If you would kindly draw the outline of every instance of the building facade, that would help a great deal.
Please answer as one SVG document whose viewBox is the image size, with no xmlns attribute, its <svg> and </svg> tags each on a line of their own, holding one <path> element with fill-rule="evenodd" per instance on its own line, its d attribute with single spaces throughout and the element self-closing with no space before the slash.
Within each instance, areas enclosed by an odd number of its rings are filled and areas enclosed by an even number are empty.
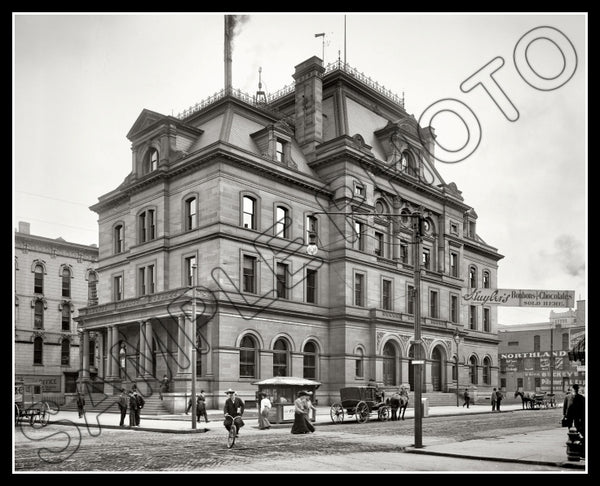
<svg viewBox="0 0 600 486">
<path fill-rule="evenodd" d="M 550 311 L 549 322 L 514 325 L 500 325 L 498 331 L 500 341 L 498 349 L 500 361 L 500 386 L 506 391 L 529 391 L 553 393 L 566 391 L 568 387 L 576 383 L 580 385 L 583 393 L 587 376 L 580 363 L 569 360 L 569 352 L 585 339 L 585 300 L 576 301 L 577 308 L 562 312 Z"/>
<path fill-rule="evenodd" d="M 14 316 L 15 330 L 14 353 L 14 368 L 16 381 L 23 380 L 27 383 L 40 383 L 42 393 L 47 397 L 54 395 L 58 401 L 67 394 L 76 392 L 79 373 L 81 369 L 80 354 L 81 340 L 75 320 L 80 309 L 97 303 L 96 291 L 98 276 L 95 270 L 99 248 L 67 242 L 61 238 L 52 239 L 30 234 L 30 223 L 19 222 L 19 227 L 15 234 L 14 279 L 15 299 Z M 98 349 L 101 344 L 94 335 L 90 335 L 88 344 L 89 370 L 94 376 L 101 367 Z"/>
<path fill-rule="evenodd" d="M 477 213 L 466 204 L 455 184 L 444 182 L 434 162 L 434 130 L 422 127 L 405 111 L 403 101 L 341 61 L 325 67 L 315 56 L 294 67 L 293 84 L 268 97 L 250 96 L 229 88 L 176 117 L 143 110 L 127 135 L 132 145 L 132 171 L 118 188 L 100 197 L 92 209 L 99 215 L 99 304 L 81 310 L 79 320 L 84 335 L 96 332 L 107 344 L 103 383 L 107 393 L 135 381 L 143 391 L 157 390 L 157 379 L 167 374 L 173 382 L 170 407 L 180 411 L 191 385 L 192 344 L 196 343 L 197 388 L 205 389 L 210 406 L 220 407 L 230 386 L 246 399 L 255 399 L 256 381 L 276 376 L 297 376 L 321 381 L 317 397 L 322 405 L 339 399 L 339 387 L 367 384 L 370 378 L 391 389 L 403 384 L 415 388 L 410 362 L 414 352 L 414 257 L 421 260 L 422 355 L 426 359 L 423 391 L 454 392 L 458 384 L 486 390 L 498 385 L 496 308 L 462 304 L 462 288 L 496 287 L 499 253 L 476 233 Z M 426 218 L 421 254 L 415 255 L 413 220 L 417 211 Z M 310 234 L 316 238 L 318 253 L 311 255 L 306 251 Z"/>
</svg>

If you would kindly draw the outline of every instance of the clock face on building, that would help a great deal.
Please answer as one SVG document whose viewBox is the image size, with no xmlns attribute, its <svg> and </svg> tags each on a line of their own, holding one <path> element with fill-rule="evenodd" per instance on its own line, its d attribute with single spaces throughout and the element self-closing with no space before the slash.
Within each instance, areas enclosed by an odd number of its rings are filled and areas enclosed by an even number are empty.
<svg viewBox="0 0 600 486">
<path fill-rule="evenodd" d="M 425 232 L 429 232 L 431 228 L 431 226 L 428 220 L 424 220 L 424 226 L 423 224 Z"/>
</svg>

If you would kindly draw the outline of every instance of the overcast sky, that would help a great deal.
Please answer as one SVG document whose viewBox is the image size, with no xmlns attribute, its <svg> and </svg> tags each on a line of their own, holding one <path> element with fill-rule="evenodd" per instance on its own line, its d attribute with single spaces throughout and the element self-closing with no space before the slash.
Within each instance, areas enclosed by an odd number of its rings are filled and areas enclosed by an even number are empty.
<svg viewBox="0 0 600 486">
<path fill-rule="evenodd" d="M 587 16 L 583 14 L 423 14 L 371 13 L 346 15 L 346 40 L 344 44 L 344 13 L 240 13 L 249 15 L 233 41 L 233 86 L 254 95 L 258 85 L 258 67 L 262 67 L 263 90 L 269 94 L 293 82 L 294 66 L 312 56 L 323 56 L 323 38 L 314 35 L 325 32 L 324 63 L 341 59 L 405 99 L 405 109 L 419 119 L 428 106 L 443 99 L 456 99 L 468 106 L 478 119 L 482 138 L 475 151 L 459 163 L 435 163 L 446 183 L 455 181 L 465 200 L 478 213 L 478 234 L 506 257 L 499 261 L 498 288 L 574 290 L 578 299 L 587 300 Z M 131 149 L 126 134 L 144 108 L 164 114 L 176 114 L 223 88 L 223 13 L 185 14 L 18 14 L 14 14 L 13 226 L 28 220 L 33 234 L 85 244 L 98 243 L 97 215 L 88 209 L 102 195 L 116 188 L 131 171 Z M 495 80 L 516 110 L 504 114 L 480 85 L 465 93 L 460 85 L 493 60 Z M 447 111 L 431 120 L 440 144 L 451 150 L 459 150 L 474 136 Z M 499 308 L 499 323 L 546 322 L 551 309 Z M 526 60 L 539 77 L 528 79 Z M 513 56 L 517 44 L 526 48 Z"/>
</svg>

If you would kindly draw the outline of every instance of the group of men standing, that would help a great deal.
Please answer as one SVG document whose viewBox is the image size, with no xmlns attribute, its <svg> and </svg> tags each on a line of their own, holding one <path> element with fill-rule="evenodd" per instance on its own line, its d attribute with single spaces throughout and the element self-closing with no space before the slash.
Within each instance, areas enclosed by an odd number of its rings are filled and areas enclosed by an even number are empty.
<svg viewBox="0 0 600 486">
<path fill-rule="evenodd" d="M 125 427 L 125 418 L 129 409 L 129 427 L 140 427 L 140 412 L 145 404 L 145 401 L 143 397 L 138 391 L 136 385 L 134 384 L 128 393 L 124 388 L 121 388 L 119 398 L 117 404 L 120 411 L 120 426 Z"/>
</svg>

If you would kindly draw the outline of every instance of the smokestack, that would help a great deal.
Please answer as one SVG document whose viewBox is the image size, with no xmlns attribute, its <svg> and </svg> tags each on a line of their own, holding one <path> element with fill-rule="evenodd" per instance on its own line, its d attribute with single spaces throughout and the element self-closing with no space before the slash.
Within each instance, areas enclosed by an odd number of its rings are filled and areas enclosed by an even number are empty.
<svg viewBox="0 0 600 486">
<path fill-rule="evenodd" d="M 28 222 L 19 221 L 18 224 L 18 232 L 24 234 L 30 234 L 30 223 Z"/>
<path fill-rule="evenodd" d="M 234 23 L 230 16 L 225 15 L 224 20 L 225 23 L 224 28 L 224 86 L 226 94 L 230 94 L 232 87 L 232 47 L 233 27 Z"/>
</svg>

